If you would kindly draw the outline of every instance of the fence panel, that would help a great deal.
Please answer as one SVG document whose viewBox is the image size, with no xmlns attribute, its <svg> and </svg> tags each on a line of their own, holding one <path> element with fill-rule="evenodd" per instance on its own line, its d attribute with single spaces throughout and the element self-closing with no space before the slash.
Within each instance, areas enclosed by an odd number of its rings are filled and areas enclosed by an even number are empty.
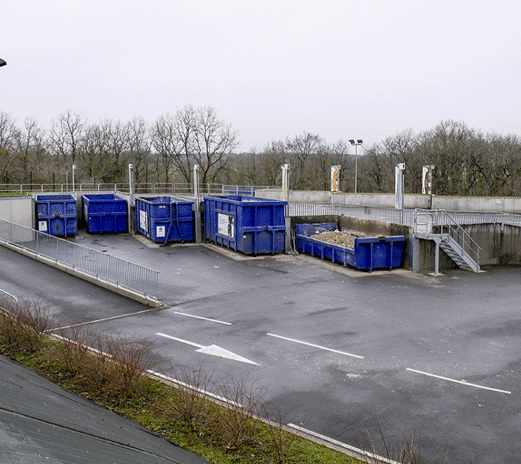
<svg viewBox="0 0 521 464">
<path fill-rule="evenodd" d="M 12 223 L 8 221 L 0 220 L 0 239 L 36 254 L 100 280 L 137 293 L 147 298 L 156 299 L 157 295 L 159 272 L 145 267 L 83 246 Z"/>
</svg>

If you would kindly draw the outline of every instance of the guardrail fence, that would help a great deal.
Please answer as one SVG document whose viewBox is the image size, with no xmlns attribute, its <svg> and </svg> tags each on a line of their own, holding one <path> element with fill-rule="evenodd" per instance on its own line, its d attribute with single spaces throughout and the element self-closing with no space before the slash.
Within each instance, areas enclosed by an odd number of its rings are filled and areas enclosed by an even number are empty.
<svg viewBox="0 0 521 464">
<path fill-rule="evenodd" d="M 159 272 L 145 267 L 68 241 L 60 238 L 42 233 L 33 229 L 21 226 L 5 220 L 0 220 L 0 240 L 28 251 L 85 274 L 99 280 L 125 289 L 151 299 L 157 298 Z"/>
</svg>

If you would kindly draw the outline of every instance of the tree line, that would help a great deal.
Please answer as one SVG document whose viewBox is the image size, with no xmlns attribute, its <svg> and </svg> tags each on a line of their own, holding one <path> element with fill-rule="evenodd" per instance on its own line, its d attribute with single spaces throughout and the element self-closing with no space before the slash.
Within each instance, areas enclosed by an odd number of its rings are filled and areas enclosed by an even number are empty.
<svg viewBox="0 0 521 464">
<path fill-rule="evenodd" d="M 281 185 L 281 165 L 290 164 L 290 185 L 293 190 L 328 190 L 330 185 L 330 171 L 332 164 L 341 166 L 340 189 L 345 192 L 354 192 L 355 162 L 358 174 L 357 185 L 359 193 L 394 193 L 394 165 L 405 162 L 405 193 L 421 193 L 423 165 L 435 165 L 433 191 L 436 195 L 491 195 L 514 196 L 519 194 L 521 187 L 521 139 L 516 135 L 489 134 L 468 127 L 465 123 L 448 120 L 440 123 L 432 129 L 418 133 L 408 129 L 370 146 L 359 147 L 359 157 L 355 160 L 354 149 L 347 141 L 327 142 L 319 135 L 307 132 L 267 143 L 263 148 L 240 153 L 239 135 L 231 126 L 219 117 L 215 109 L 207 106 L 195 107 L 188 105 L 178 111 L 161 115 L 151 123 L 139 117 L 124 122 L 107 119 L 92 123 L 79 113 L 69 110 L 52 120 L 48 130 L 44 130 L 35 118 L 26 118 L 21 126 L 7 113 L 0 113 L 0 184 L 59 184 L 65 182 L 67 172 L 76 164 L 76 182 L 95 183 L 128 183 L 128 164 L 133 164 L 135 183 L 151 183 L 192 182 L 192 166 L 198 163 L 201 183 L 221 183 L 235 185 Z"/>
</svg>

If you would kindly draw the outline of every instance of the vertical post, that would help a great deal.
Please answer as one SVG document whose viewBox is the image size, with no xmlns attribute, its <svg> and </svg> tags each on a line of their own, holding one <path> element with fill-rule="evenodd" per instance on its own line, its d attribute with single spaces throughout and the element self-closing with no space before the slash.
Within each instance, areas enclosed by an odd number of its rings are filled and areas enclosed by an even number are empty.
<svg viewBox="0 0 521 464">
<path fill-rule="evenodd" d="M 291 220 L 289 216 L 289 174 L 290 164 L 285 164 L 281 166 L 282 172 L 282 181 L 283 201 L 288 203 L 285 207 L 285 252 L 288 253 L 291 251 Z"/>
<path fill-rule="evenodd" d="M 422 194 L 429 195 L 429 209 L 432 209 L 433 206 L 432 201 L 433 194 L 432 189 L 433 175 L 433 171 L 435 167 L 434 165 L 424 165 L 422 171 Z"/>
<path fill-rule="evenodd" d="M 72 188 L 73 194 L 75 191 L 75 177 L 76 165 L 72 165 Z"/>
<path fill-rule="evenodd" d="M 131 234 L 132 232 L 132 214 L 131 216 L 132 207 L 134 204 L 134 195 L 133 172 L 133 164 L 129 164 L 128 167 L 129 194 L 128 201 L 127 206 L 128 204 L 128 213 L 127 215 L 128 219 L 128 223 L 127 225 L 128 229 L 128 233 Z"/>
<path fill-rule="evenodd" d="M 290 164 L 285 164 L 281 166 L 282 170 L 282 185 L 283 197 L 283 201 L 289 202 L 289 174 Z"/>
<path fill-rule="evenodd" d="M 194 223 L 195 233 L 195 243 L 202 243 L 202 237 L 201 228 L 202 226 L 199 195 L 199 167 L 196 163 L 193 167 L 193 172 L 194 194 L 194 208 L 193 206 L 194 214 Z"/>
<path fill-rule="evenodd" d="M 436 241 L 435 254 L 435 270 L 434 274 L 437 275 L 439 275 L 439 243 L 440 242 Z"/>
<path fill-rule="evenodd" d="M 395 166 L 395 208 L 401 210 L 401 221 L 403 225 L 404 219 L 404 177 L 403 173 L 405 169 L 405 163 L 400 163 Z"/>
</svg>

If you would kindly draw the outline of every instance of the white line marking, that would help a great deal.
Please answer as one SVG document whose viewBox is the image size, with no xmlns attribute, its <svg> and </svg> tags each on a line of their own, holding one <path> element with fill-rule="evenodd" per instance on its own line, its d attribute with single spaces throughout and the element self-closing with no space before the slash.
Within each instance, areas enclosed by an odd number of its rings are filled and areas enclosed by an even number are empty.
<svg viewBox="0 0 521 464">
<path fill-rule="evenodd" d="M 100 323 L 107 322 L 114 320 L 131 317 L 159 310 L 161 308 L 151 308 L 143 310 L 136 312 L 113 316 L 108 317 L 90 321 L 79 323 L 69 325 L 55 328 L 48 329 L 44 332 L 49 333 L 55 331 L 84 326 Z"/>
<path fill-rule="evenodd" d="M 193 346 L 199 349 L 206 348 L 202 345 L 198 344 L 182 339 L 176 337 L 161 333 L 156 333 L 156 335 L 166 338 L 183 343 Z"/>
<path fill-rule="evenodd" d="M 185 387 L 204 395 L 218 400 L 223 402 L 229 404 L 241 407 L 243 406 L 241 404 L 230 400 L 226 398 L 212 393 L 185 383 L 173 378 L 169 377 L 165 375 L 151 370 L 147 370 L 148 373 L 152 375 L 168 381 L 175 384 L 179 386 Z"/>
<path fill-rule="evenodd" d="M 273 337 L 300 344 L 323 350 L 329 351 L 335 353 L 360 359 L 364 359 L 364 357 L 362 356 L 357 355 L 337 350 L 306 342 L 297 340 L 290 338 L 270 333 L 267 333 L 267 335 Z"/>
<path fill-rule="evenodd" d="M 174 313 L 179 315 L 189 317 L 203 320 L 217 323 L 230 326 L 233 324 L 226 322 L 222 321 L 204 317 L 180 312 L 176 311 L 174 311 Z"/>
<path fill-rule="evenodd" d="M 380 462 L 388 464 L 399 464 L 398 462 L 372 453 L 367 452 L 359 448 L 354 447 L 321 434 L 309 430 L 291 423 L 286 425 L 304 434 L 307 434 L 314 437 L 337 446 L 347 450 L 356 455 L 353 457 L 360 458 L 368 458 L 371 460 L 367 462 Z"/>
<path fill-rule="evenodd" d="M 470 383 L 466 381 L 453 379 L 442 376 L 421 371 L 409 368 L 407 368 L 408 371 L 419 374 L 439 379 L 447 381 L 452 382 L 466 386 L 478 388 L 505 394 L 511 394 L 511 391 L 502 390 L 484 386 Z"/>
</svg>

